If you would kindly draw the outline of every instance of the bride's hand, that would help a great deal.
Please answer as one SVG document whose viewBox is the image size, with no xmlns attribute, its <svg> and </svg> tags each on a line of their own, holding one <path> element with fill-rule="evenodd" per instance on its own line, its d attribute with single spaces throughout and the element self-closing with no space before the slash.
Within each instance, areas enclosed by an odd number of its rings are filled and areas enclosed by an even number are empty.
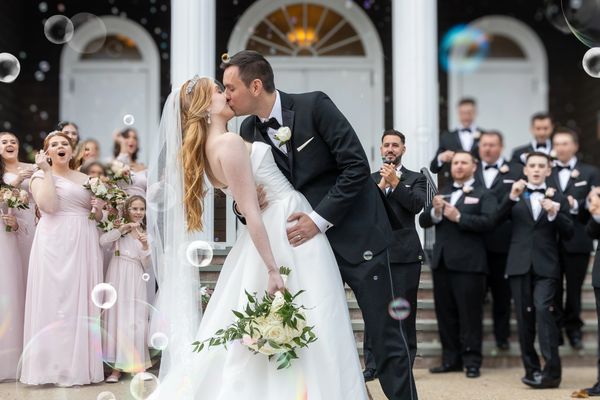
<svg viewBox="0 0 600 400">
<path fill-rule="evenodd" d="M 278 270 L 272 270 L 267 274 L 269 275 L 268 282 L 268 286 L 267 290 L 270 295 L 274 295 L 277 291 L 283 291 L 285 287 L 284 284 L 283 280 Z"/>
</svg>

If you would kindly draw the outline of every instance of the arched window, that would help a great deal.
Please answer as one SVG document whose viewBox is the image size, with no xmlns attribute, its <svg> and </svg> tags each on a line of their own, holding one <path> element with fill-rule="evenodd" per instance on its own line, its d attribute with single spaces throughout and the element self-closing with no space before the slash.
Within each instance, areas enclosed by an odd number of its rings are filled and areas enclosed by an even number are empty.
<svg viewBox="0 0 600 400">
<path fill-rule="evenodd" d="M 527 58 L 523 50 L 519 44 L 512 39 L 504 35 L 498 34 L 488 34 L 490 46 L 489 51 L 488 58 L 501 59 L 523 59 Z"/>
<path fill-rule="evenodd" d="M 350 23 L 335 11 L 325 6 L 303 2 L 280 7 L 265 18 L 254 28 L 245 48 L 274 56 L 365 56 L 365 50 L 359 34 Z"/>
</svg>

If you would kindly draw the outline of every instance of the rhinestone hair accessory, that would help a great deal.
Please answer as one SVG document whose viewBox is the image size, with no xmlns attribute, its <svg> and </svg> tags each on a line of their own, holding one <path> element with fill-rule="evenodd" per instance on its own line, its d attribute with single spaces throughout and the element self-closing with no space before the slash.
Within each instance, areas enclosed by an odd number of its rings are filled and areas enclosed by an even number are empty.
<svg viewBox="0 0 600 400">
<path fill-rule="evenodd" d="M 193 75 L 195 76 L 191 79 L 186 88 L 186 94 L 189 95 L 193 90 L 195 86 L 200 79 L 200 76 L 196 75 Z"/>
</svg>

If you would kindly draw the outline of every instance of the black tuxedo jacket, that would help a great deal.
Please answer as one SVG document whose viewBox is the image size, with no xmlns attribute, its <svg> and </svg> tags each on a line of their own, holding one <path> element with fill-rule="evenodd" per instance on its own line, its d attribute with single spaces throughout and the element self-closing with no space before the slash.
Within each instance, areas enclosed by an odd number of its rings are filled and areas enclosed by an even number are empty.
<svg viewBox="0 0 600 400">
<path fill-rule="evenodd" d="M 560 279 L 560 273 L 558 247 L 558 233 L 564 237 L 571 237 L 573 233 L 573 224 L 568 214 L 568 205 L 565 198 L 557 191 L 552 200 L 561 204 L 561 208 L 553 222 L 548 221 L 548 216 L 545 210 L 541 210 L 538 219 L 534 221 L 530 198 L 526 195 L 521 195 L 518 201 L 512 201 L 507 193 L 498 211 L 498 222 L 508 218 L 512 220 L 512 228 L 511 241 L 508 255 L 506 273 L 509 277 L 526 274 L 532 269 L 538 276 Z"/>
<path fill-rule="evenodd" d="M 433 252 L 432 269 L 436 269 L 440 266 L 442 259 L 448 270 L 461 272 L 482 273 L 488 273 L 484 239 L 482 233 L 491 229 L 495 221 L 495 214 L 497 203 L 493 196 L 481 188 L 474 187 L 471 193 L 463 193 L 455 205 L 461 213 L 460 223 L 452 222 L 444 218 L 438 224 L 434 224 L 431 215 L 432 205 L 428 206 L 420 216 L 419 220 L 421 227 L 427 228 L 435 225 L 435 242 Z M 447 195 L 452 193 L 452 188 L 448 188 L 440 194 Z"/>
<path fill-rule="evenodd" d="M 514 149 L 512 154 L 511 161 L 513 163 L 517 163 L 523 165 L 524 165 L 523 161 L 521 159 L 521 155 L 526 153 L 530 153 L 536 150 L 532 147 L 531 143 L 529 143 L 529 144 L 517 147 Z"/>
<path fill-rule="evenodd" d="M 579 176 L 570 178 L 564 192 L 561 190 L 558 170 L 555 166 L 552 171 L 552 175 L 547 179 L 547 185 L 555 188 L 560 191 L 565 198 L 570 195 L 578 202 L 579 212 L 575 215 L 570 213 L 568 214 L 573 223 L 574 229 L 574 234 L 569 240 L 561 236 L 560 243 L 568 253 L 590 253 L 593 249 L 593 243 L 589 236 L 585 233 L 585 224 L 590 216 L 586 208 L 586 198 L 592 187 L 593 186 L 598 186 L 598 179 L 600 175 L 596 167 L 582 163 L 578 160 L 573 171 L 578 171 Z"/>
<path fill-rule="evenodd" d="M 443 171 L 445 176 L 447 176 L 449 172 L 449 163 L 445 163 L 440 167 L 437 159 L 438 155 L 445 151 L 450 150 L 455 151 L 464 150 L 461 143 L 458 130 L 452 130 L 454 131 L 445 132 L 441 135 L 438 149 L 430 165 L 430 170 L 434 173 L 438 174 Z M 479 139 L 475 139 L 470 152 L 478 159 L 479 155 L 478 147 Z M 475 128 L 479 131 L 483 130 L 479 128 Z"/>
<path fill-rule="evenodd" d="M 596 288 L 600 288 L 600 257 L 597 252 L 596 255 L 593 266 L 592 275 L 592 286 Z M 593 239 L 600 239 L 600 224 L 596 222 L 592 217 L 587 223 L 586 230 L 587 234 Z"/>
<path fill-rule="evenodd" d="M 306 197 L 315 211 L 334 226 L 325 232 L 335 253 L 351 264 L 358 264 L 364 261 L 364 252 L 368 251 L 377 254 L 387 249 L 392 240 L 392 229 L 382 193 L 370 177 L 370 171 L 368 161 L 359 139 L 350 124 L 327 95 L 321 92 L 314 92 L 302 94 L 289 94 L 279 91 L 281 100 L 283 124 L 292 130 L 291 140 L 286 144 L 288 151 L 287 156 L 277 148 L 267 136 L 262 134 L 256 126 L 257 117 L 251 116 L 243 121 L 240 130 L 241 137 L 249 142 L 260 141 L 270 144 L 277 165 L 294 187 Z"/>
<path fill-rule="evenodd" d="M 505 161 L 503 165 L 507 167 L 508 171 L 504 173 L 499 171 L 490 188 L 486 188 L 483 171 L 483 167 L 480 161 L 475 175 L 475 186 L 481 187 L 495 197 L 497 204 L 501 204 L 505 197 L 511 190 L 513 183 L 524 177 L 523 174 L 523 167 L 519 164 L 512 163 Z M 489 251 L 497 253 L 508 253 L 510 243 L 511 229 L 511 221 L 507 219 L 498 224 L 491 230 L 484 235 L 486 248 Z"/>
<path fill-rule="evenodd" d="M 394 240 L 390 246 L 389 251 L 390 261 L 393 263 L 408 263 L 421 262 L 424 258 L 423 251 L 420 240 L 415 227 L 415 216 L 423 209 L 426 199 L 427 183 L 426 178 L 423 174 L 408 170 L 402 166 L 400 182 L 395 189 L 386 196 L 386 201 L 403 228 L 394 230 L 393 235 Z M 375 172 L 371 175 L 376 183 L 380 183 L 381 177 L 379 172 Z"/>
</svg>

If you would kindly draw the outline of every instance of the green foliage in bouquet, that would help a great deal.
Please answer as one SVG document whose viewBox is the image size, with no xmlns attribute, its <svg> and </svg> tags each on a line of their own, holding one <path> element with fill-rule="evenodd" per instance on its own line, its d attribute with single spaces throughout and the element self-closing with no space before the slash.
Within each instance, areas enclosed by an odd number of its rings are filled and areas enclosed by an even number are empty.
<svg viewBox="0 0 600 400">
<path fill-rule="evenodd" d="M 238 340 L 256 354 L 268 355 L 270 361 L 274 357 L 279 369 L 289 368 L 293 360 L 298 358 L 297 349 L 305 348 L 318 339 L 314 331 L 314 326 L 307 326 L 304 306 L 295 304 L 294 300 L 305 291 L 301 290 L 293 294 L 286 289 L 282 292 L 277 292 L 274 297 L 266 293 L 260 300 L 256 293 L 251 294 L 245 291 L 248 301 L 243 311 L 232 311 L 237 319 L 226 328 L 218 330 L 212 338 L 192 343 L 195 352 L 200 352 L 206 347 L 224 346 L 226 349 L 228 343 Z M 280 267 L 280 273 L 285 279 L 291 271 L 288 267 Z"/>
</svg>

